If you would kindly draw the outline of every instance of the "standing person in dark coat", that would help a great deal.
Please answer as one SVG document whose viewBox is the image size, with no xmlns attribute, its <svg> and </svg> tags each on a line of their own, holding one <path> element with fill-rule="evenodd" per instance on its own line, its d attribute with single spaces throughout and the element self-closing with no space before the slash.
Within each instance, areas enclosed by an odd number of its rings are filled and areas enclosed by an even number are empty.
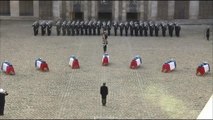
<svg viewBox="0 0 213 120">
<path fill-rule="evenodd" d="M 150 36 L 153 36 L 154 26 L 154 25 L 150 20 L 149 24 L 149 28 Z"/>
<path fill-rule="evenodd" d="M 47 33 L 49 37 L 51 35 L 52 23 L 53 25 L 52 21 L 48 21 L 46 24 L 47 28 Z"/>
<path fill-rule="evenodd" d="M 138 22 L 134 22 L 134 26 L 136 26 L 134 28 L 135 32 L 135 36 L 138 36 L 139 26 Z"/>
<path fill-rule="evenodd" d="M 157 23 L 154 25 L 155 35 L 156 36 L 158 36 L 159 29 L 159 25 Z"/>
<path fill-rule="evenodd" d="M 124 26 L 125 30 L 125 35 L 128 36 L 129 23 L 127 22 L 126 21 Z"/>
<path fill-rule="evenodd" d="M 206 36 L 207 40 L 209 40 L 210 32 L 210 28 L 208 27 L 206 31 Z"/>
<path fill-rule="evenodd" d="M 177 37 L 179 37 L 181 28 L 179 24 L 175 24 L 175 33 Z"/>
<path fill-rule="evenodd" d="M 90 35 L 92 35 L 92 21 L 90 20 L 88 24 L 89 34 Z"/>
<path fill-rule="evenodd" d="M 33 27 L 34 35 L 34 36 L 38 35 L 39 26 L 39 22 L 37 21 L 35 21 L 32 26 Z"/>
<path fill-rule="evenodd" d="M 173 23 L 169 23 L 168 26 L 169 33 L 170 37 L 173 37 L 174 24 Z"/>
<path fill-rule="evenodd" d="M 95 21 L 93 21 L 92 26 L 93 31 L 93 35 L 96 35 L 96 26 L 97 22 Z"/>
<path fill-rule="evenodd" d="M 107 88 L 106 83 L 103 83 L 103 84 L 100 89 L 100 93 L 102 98 L 102 105 L 105 106 L 106 106 L 106 100 L 108 93 L 108 86 Z"/>
<path fill-rule="evenodd" d="M 83 26 L 84 28 L 84 21 L 81 21 L 80 24 L 80 32 L 82 36 L 84 33 L 83 28 L 84 30 Z"/>
<path fill-rule="evenodd" d="M 111 22 L 109 21 L 108 20 L 107 25 L 108 34 L 110 37 L 111 29 Z"/>
<path fill-rule="evenodd" d="M 117 36 L 118 23 L 117 21 L 114 21 L 113 28 L 114 26 L 114 35 Z"/>
<path fill-rule="evenodd" d="M 134 25 L 133 21 L 130 21 L 130 35 L 133 36 L 134 26 Z"/>
<path fill-rule="evenodd" d="M 0 89 L 0 116 L 4 115 L 4 111 L 5 101 L 5 96 L 9 95 L 8 94 L 7 91 L 6 91 L 1 88 Z"/>
<path fill-rule="evenodd" d="M 103 41 L 103 48 L 105 54 L 107 50 L 108 41 L 107 40 L 108 36 L 106 30 L 104 30 L 103 33 L 102 37 Z"/>
<path fill-rule="evenodd" d="M 119 25 L 120 31 L 120 36 L 124 35 L 123 34 L 124 25 L 121 21 Z"/>
<path fill-rule="evenodd" d="M 97 34 L 100 35 L 101 27 L 101 21 L 100 20 L 98 21 L 97 22 L 96 26 L 97 30 Z"/>
<path fill-rule="evenodd" d="M 69 35 L 70 37 L 71 33 L 70 29 L 71 27 L 71 21 L 68 21 L 66 25 L 67 35 Z"/>
<path fill-rule="evenodd" d="M 46 23 L 47 22 L 43 21 L 41 23 L 41 32 L 42 36 L 44 36 L 46 32 Z"/>
<path fill-rule="evenodd" d="M 148 36 L 148 26 L 147 22 L 144 22 L 144 36 Z"/>
<path fill-rule="evenodd" d="M 166 35 L 166 33 L 167 27 L 165 23 L 162 23 L 161 25 L 162 29 L 162 34 L 164 38 Z"/>
<path fill-rule="evenodd" d="M 85 35 L 88 35 L 88 21 L 85 21 L 84 24 L 84 31 Z"/>
<path fill-rule="evenodd" d="M 65 20 L 62 24 L 62 30 L 63 36 L 66 35 L 66 22 Z"/>
<path fill-rule="evenodd" d="M 141 20 L 139 23 L 139 30 L 140 36 L 143 36 L 143 22 Z"/>
<path fill-rule="evenodd" d="M 56 23 L 56 26 L 57 36 L 59 36 L 61 31 L 61 21 L 59 19 Z"/>
</svg>

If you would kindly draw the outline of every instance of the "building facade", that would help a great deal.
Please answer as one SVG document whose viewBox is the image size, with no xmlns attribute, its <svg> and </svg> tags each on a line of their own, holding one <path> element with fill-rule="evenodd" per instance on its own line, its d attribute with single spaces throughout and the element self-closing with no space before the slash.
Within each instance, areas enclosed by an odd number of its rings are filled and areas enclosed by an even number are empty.
<svg viewBox="0 0 213 120">
<path fill-rule="evenodd" d="M 4 0 L 0 2 L 0 19 L 21 18 L 46 19 L 78 19 L 83 20 L 100 19 L 115 20 L 119 21 L 134 20 L 161 20 L 184 19 L 213 19 L 213 13 L 212 15 L 213 7 L 213 1 L 153 1 L 139 1 L 135 0 L 115 1 L 102 0 L 98 1 L 56 1 L 26 1 L 28 0 L 22 1 Z"/>
</svg>

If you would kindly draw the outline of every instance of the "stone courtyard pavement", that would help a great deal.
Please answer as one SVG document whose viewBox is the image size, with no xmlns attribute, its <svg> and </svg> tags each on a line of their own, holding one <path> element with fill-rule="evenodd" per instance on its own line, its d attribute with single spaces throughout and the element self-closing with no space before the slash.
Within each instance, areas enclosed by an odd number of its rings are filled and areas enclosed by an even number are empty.
<svg viewBox="0 0 213 120">
<path fill-rule="evenodd" d="M 0 62 L 7 60 L 13 64 L 16 72 L 16 76 L 8 76 L 0 71 L 0 87 L 4 88 L 9 94 L 6 98 L 5 115 L 0 117 L 0 119 L 12 119 L 16 118 L 23 119 L 28 119 L 32 118 L 37 119 L 43 118 L 44 119 L 86 119 L 123 118 L 152 119 L 156 118 L 169 119 L 175 118 L 196 119 L 199 114 L 212 94 L 213 79 L 212 72 L 202 77 L 195 76 L 197 66 L 203 61 L 207 61 L 210 65 L 211 69 L 213 68 L 212 59 L 213 42 L 205 40 L 204 33 L 205 25 L 183 25 L 180 38 L 159 35 L 159 37 L 131 37 L 109 36 L 109 47 L 108 51 L 110 58 L 110 65 L 106 67 L 101 66 L 102 53 L 103 55 L 101 36 L 56 36 L 55 26 L 51 36 L 41 36 L 39 31 L 39 36 L 33 36 L 31 25 L 34 21 L 0 21 Z M 174 58 L 177 62 L 177 66 L 176 70 L 170 73 L 162 73 L 161 68 L 163 63 L 170 58 Z M 50 71 L 45 73 L 36 70 L 34 66 L 34 60 L 39 57 L 47 61 Z M 104 81 L 109 89 L 109 93 L 106 108 L 101 105 L 100 93 L 99 89 Z M 142 65 L 139 69 L 133 70 L 129 68 L 130 62 L 135 55 L 140 55 L 143 61 Z M 73 70 L 68 66 L 69 58 L 72 54 L 76 55 L 80 63 L 80 69 Z"/>
</svg>

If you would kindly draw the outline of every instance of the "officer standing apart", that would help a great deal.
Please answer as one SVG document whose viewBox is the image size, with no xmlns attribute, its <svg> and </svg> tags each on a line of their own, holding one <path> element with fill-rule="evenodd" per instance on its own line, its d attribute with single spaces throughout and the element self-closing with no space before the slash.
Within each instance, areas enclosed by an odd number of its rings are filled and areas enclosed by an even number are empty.
<svg viewBox="0 0 213 120">
<path fill-rule="evenodd" d="M 104 54 L 107 50 L 107 46 L 108 42 L 107 40 L 108 36 L 106 30 L 104 30 L 103 33 L 102 37 L 103 41 L 103 46 Z"/>
<path fill-rule="evenodd" d="M 108 94 L 108 86 L 107 88 L 106 83 L 103 83 L 103 84 L 100 89 L 100 93 L 102 98 L 102 105 L 105 106 L 106 106 L 106 98 Z"/>
<path fill-rule="evenodd" d="M 208 27 L 206 31 L 206 36 L 207 40 L 209 40 L 210 32 L 210 28 Z"/>
<path fill-rule="evenodd" d="M 4 115 L 4 111 L 5 101 L 5 96 L 9 95 L 8 94 L 7 91 L 6 91 L 1 88 L 0 89 L 0 116 Z"/>
</svg>

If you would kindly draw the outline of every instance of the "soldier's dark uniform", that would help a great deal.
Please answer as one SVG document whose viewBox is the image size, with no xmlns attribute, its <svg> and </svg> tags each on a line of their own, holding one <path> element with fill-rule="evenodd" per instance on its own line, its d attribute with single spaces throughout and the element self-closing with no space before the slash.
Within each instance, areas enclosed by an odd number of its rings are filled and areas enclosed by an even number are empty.
<svg viewBox="0 0 213 120">
<path fill-rule="evenodd" d="M 159 25 L 157 23 L 154 25 L 155 35 L 156 36 L 158 36 L 159 29 Z"/>
<path fill-rule="evenodd" d="M 176 37 L 179 37 L 180 35 L 180 31 L 181 29 L 180 25 L 176 24 L 175 25 L 175 31 Z"/>
<path fill-rule="evenodd" d="M 135 36 L 138 36 L 139 27 L 138 22 L 134 22 L 134 24 Z"/>
<path fill-rule="evenodd" d="M 71 29 L 70 31 L 71 25 L 71 21 L 68 21 L 66 25 L 67 36 L 68 34 L 70 37 L 71 33 Z"/>
<path fill-rule="evenodd" d="M 75 27 L 75 21 L 72 21 L 71 26 L 71 32 L 73 37 L 75 34 L 75 29 L 76 25 Z"/>
<path fill-rule="evenodd" d="M 121 21 L 119 25 L 120 31 L 120 36 L 124 35 L 123 34 L 124 25 Z"/>
<path fill-rule="evenodd" d="M 154 26 L 155 25 L 151 22 L 149 22 L 149 28 L 150 36 L 153 36 Z"/>
<path fill-rule="evenodd" d="M 173 37 L 174 24 L 173 23 L 169 23 L 168 25 L 168 29 L 170 37 Z"/>
<path fill-rule="evenodd" d="M 133 21 L 130 21 L 130 35 L 133 36 L 134 29 L 134 25 Z"/>
<path fill-rule="evenodd" d="M 107 30 L 107 26 L 105 21 L 103 21 L 102 27 L 103 31 L 106 31 Z"/>
<path fill-rule="evenodd" d="M 107 24 L 108 36 L 110 36 L 111 30 L 111 22 L 109 21 L 108 20 Z"/>
<path fill-rule="evenodd" d="M 162 23 L 161 25 L 163 38 L 164 36 L 165 38 L 166 34 L 167 27 L 165 23 Z"/>
<path fill-rule="evenodd" d="M 34 35 L 34 36 L 38 35 L 39 26 L 39 22 L 37 21 L 35 21 L 32 26 L 33 27 Z"/>
<path fill-rule="evenodd" d="M 57 36 L 59 36 L 61 31 L 61 21 L 59 19 L 56 23 L 56 26 Z"/>
<path fill-rule="evenodd" d="M 83 31 L 84 27 L 84 21 L 81 21 L 79 27 L 80 25 L 80 32 L 82 36 L 84 33 L 84 29 Z"/>
<path fill-rule="evenodd" d="M 117 21 L 114 21 L 113 28 L 114 26 L 114 35 L 117 36 L 118 23 Z"/>
<path fill-rule="evenodd" d="M 43 37 L 46 33 L 46 22 L 44 21 L 42 21 L 40 27 L 41 25 L 41 34 Z"/>
<path fill-rule="evenodd" d="M 144 36 L 148 36 L 148 26 L 147 22 L 144 22 Z"/>
<path fill-rule="evenodd" d="M 139 23 L 139 30 L 140 36 L 143 36 L 143 28 L 144 30 L 143 22 L 141 20 Z"/>
<path fill-rule="evenodd" d="M 79 29 L 80 27 L 79 22 L 78 20 L 75 24 L 76 35 L 79 35 Z"/>
<path fill-rule="evenodd" d="M 85 21 L 84 24 L 84 31 L 85 35 L 88 35 L 88 21 Z"/>
<path fill-rule="evenodd" d="M 92 21 L 89 21 L 88 26 L 89 31 L 89 35 L 92 35 Z"/>
<path fill-rule="evenodd" d="M 47 28 L 47 33 L 49 37 L 51 35 L 52 23 L 53 25 L 52 21 L 48 21 L 46 24 Z"/>
<path fill-rule="evenodd" d="M 97 30 L 97 34 L 100 35 L 101 29 L 101 22 L 99 21 L 98 20 L 96 26 Z"/>
<path fill-rule="evenodd" d="M 125 22 L 124 26 L 125 30 L 125 35 L 128 36 L 129 24 L 128 22 Z"/>
<path fill-rule="evenodd" d="M 63 21 L 62 26 L 62 31 L 63 35 L 66 35 L 66 21 Z"/>
<path fill-rule="evenodd" d="M 96 26 L 97 22 L 95 21 L 93 21 L 92 26 L 93 31 L 93 35 L 96 35 Z"/>
<path fill-rule="evenodd" d="M 2 89 L 0 91 L 0 116 L 3 116 L 4 114 L 5 100 L 5 96 L 9 95 L 8 94 L 7 92 Z"/>
</svg>

